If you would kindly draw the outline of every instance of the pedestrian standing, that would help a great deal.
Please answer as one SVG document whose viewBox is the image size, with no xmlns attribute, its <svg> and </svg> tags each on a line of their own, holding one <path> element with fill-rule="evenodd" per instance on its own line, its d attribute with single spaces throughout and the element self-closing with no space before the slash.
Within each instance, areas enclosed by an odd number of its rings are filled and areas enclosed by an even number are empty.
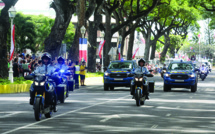
<svg viewBox="0 0 215 134">
<path fill-rule="evenodd" d="M 86 73 L 85 69 L 86 69 L 85 63 L 87 62 L 83 61 L 81 66 L 80 67 L 80 76 L 81 82 L 81 86 L 87 86 L 83 83 L 85 82 L 85 77 Z"/>
<path fill-rule="evenodd" d="M 16 58 L 14 59 L 13 68 L 13 77 L 19 77 L 19 72 L 18 59 Z"/>
<path fill-rule="evenodd" d="M 76 61 L 75 70 L 75 76 L 74 74 L 75 82 L 75 88 L 78 89 L 79 89 L 79 76 L 80 70 L 80 66 L 78 65 L 79 63 L 80 62 Z"/>
</svg>

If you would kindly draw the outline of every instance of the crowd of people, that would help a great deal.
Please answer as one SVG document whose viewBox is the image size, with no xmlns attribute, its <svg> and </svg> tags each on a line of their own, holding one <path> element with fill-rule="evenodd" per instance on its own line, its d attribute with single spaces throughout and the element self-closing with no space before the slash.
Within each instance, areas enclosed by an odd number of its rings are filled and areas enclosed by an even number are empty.
<svg viewBox="0 0 215 134">
<path fill-rule="evenodd" d="M 16 77 L 23 77 L 32 73 L 39 67 L 42 66 L 42 61 L 41 57 L 32 56 L 28 54 L 27 55 L 25 50 L 23 53 L 19 53 L 15 54 L 15 55 L 12 60 L 13 68 L 12 67 L 13 72 L 13 76 Z M 81 85 L 84 85 L 85 75 L 86 74 L 85 71 L 86 67 L 85 66 L 85 61 L 84 61 L 80 63 L 78 61 L 74 62 L 68 59 L 65 59 L 63 64 L 69 68 L 69 70 L 72 74 L 72 78 L 75 78 L 75 75 L 80 75 L 81 83 Z M 52 60 L 50 65 L 51 65 L 56 67 L 58 63 L 58 57 L 57 57 L 53 60 Z M 8 70 L 10 66 L 10 63 L 8 63 Z M 77 70 L 79 70 L 81 71 L 77 71 Z M 76 68 L 78 67 L 78 69 Z M 81 67 L 81 70 L 80 69 Z"/>
</svg>

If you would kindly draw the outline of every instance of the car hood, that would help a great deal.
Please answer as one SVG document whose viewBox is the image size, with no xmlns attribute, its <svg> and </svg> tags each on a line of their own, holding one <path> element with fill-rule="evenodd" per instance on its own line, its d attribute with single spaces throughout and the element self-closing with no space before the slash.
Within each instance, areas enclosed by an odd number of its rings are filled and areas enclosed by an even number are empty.
<svg viewBox="0 0 215 134">
<path fill-rule="evenodd" d="M 171 71 L 167 71 L 171 74 L 192 74 L 192 71 L 187 71 L 189 70 L 185 71 L 187 70 L 173 70 Z"/>
</svg>

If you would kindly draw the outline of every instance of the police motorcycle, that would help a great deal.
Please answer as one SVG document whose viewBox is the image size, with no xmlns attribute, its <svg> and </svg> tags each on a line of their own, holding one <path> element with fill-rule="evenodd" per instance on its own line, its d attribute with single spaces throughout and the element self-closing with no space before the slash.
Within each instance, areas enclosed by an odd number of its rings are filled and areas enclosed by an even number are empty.
<svg viewBox="0 0 215 134">
<path fill-rule="evenodd" d="M 71 77 L 69 76 L 72 75 L 71 73 L 66 70 L 60 69 L 56 69 L 54 74 L 57 78 L 56 87 L 56 92 L 58 97 L 58 101 L 61 101 L 59 102 L 64 103 L 66 98 L 69 96 L 69 90 L 72 91 L 74 90 L 72 89 L 73 90 L 69 89 L 73 87 L 69 86 L 67 79 L 67 76 Z"/>
<path fill-rule="evenodd" d="M 204 80 L 205 79 L 207 75 L 207 71 L 205 70 L 200 69 L 200 77 L 202 80 L 203 82 Z"/>
<path fill-rule="evenodd" d="M 51 78 L 50 78 L 51 76 L 47 74 L 33 74 L 35 75 L 31 75 L 25 76 L 26 81 L 27 80 L 33 80 L 33 85 L 32 85 L 34 89 L 35 94 L 34 97 L 34 101 L 33 106 L 35 119 L 36 121 L 40 121 L 42 116 L 42 114 L 44 114 L 46 118 L 50 118 L 52 115 L 53 110 L 54 112 L 54 96 L 53 92 L 55 89 L 55 84 Z"/>
<path fill-rule="evenodd" d="M 134 78 L 131 83 L 131 92 L 135 91 L 134 92 L 133 95 L 133 99 L 137 100 L 136 101 L 136 104 L 137 106 L 144 105 L 146 99 L 147 99 L 149 92 L 148 94 L 148 90 L 150 92 L 154 92 L 154 83 L 155 82 L 151 83 L 147 80 L 147 77 L 153 77 L 153 75 L 151 74 L 146 74 L 142 72 L 135 72 L 135 74 L 130 74 L 130 76 L 135 76 L 132 78 Z"/>
</svg>

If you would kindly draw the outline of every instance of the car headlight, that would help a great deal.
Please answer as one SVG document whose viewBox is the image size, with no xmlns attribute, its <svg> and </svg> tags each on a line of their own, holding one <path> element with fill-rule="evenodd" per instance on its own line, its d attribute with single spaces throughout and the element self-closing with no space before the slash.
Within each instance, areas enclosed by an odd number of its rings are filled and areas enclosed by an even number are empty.
<svg viewBox="0 0 215 134">
<path fill-rule="evenodd" d="M 170 74 L 166 73 L 165 75 L 166 77 L 170 77 Z"/>
<path fill-rule="evenodd" d="M 35 86 L 38 86 L 40 84 L 37 82 L 35 82 Z"/>
<path fill-rule="evenodd" d="M 105 72 L 105 76 L 109 76 L 109 73 L 107 72 Z"/>
<path fill-rule="evenodd" d="M 44 86 L 45 82 L 41 82 L 40 85 L 40 86 Z"/>
<path fill-rule="evenodd" d="M 191 74 L 190 77 L 192 77 L 192 78 L 196 76 L 193 74 Z"/>
</svg>

